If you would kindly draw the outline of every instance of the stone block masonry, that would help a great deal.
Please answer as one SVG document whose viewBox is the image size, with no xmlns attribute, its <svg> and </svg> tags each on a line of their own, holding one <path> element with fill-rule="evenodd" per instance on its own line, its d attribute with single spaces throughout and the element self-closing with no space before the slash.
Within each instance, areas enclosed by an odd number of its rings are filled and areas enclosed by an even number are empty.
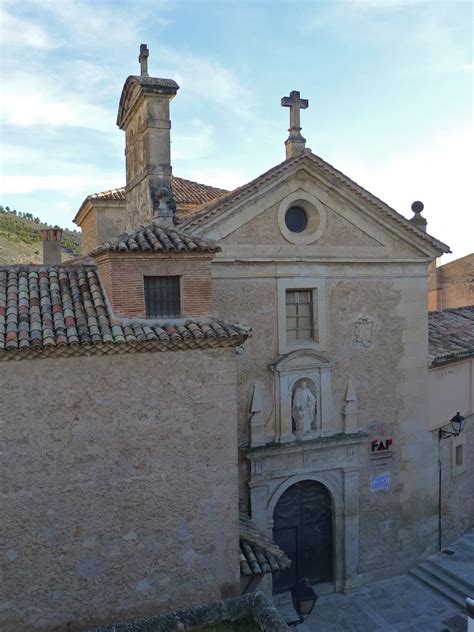
<svg viewBox="0 0 474 632">
<path fill-rule="evenodd" d="M 234 348 L 65 359 L 25 360 L 16 364 L 14 372 L 7 363 L 0 367 L 2 414 L 1 448 L 3 452 L 1 504 L 2 510 L 2 607 L 0 611 L 1 632 L 77 629 L 179 608 L 239 594 L 236 390 Z"/>
</svg>

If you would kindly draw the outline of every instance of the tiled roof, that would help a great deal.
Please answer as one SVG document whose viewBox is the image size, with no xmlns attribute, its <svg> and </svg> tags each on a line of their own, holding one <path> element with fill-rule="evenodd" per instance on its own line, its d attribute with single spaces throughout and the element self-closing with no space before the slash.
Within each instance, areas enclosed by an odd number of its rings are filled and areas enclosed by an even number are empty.
<svg viewBox="0 0 474 632">
<path fill-rule="evenodd" d="M 377 197 L 356 183 L 344 174 L 318 156 L 312 153 L 310 149 L 306 149 L 300 156 L 285 160 L 250 182 L 218 198 L 204 203 L 200 206 L 195 208 L 190 218 L 183 222 L 183 228 L 192 230 L 224 212 L 235 202 L 262 189 L 263 186 L 290 168 L 309 160 L 328 178 L 346 186 L 366 200 L 385 215 L 395 220 L 401 225 L 423 240 L 438 248 L 443 252 L 450 252 L 449 247 L 422 230 Z"/>
<path fill-rule="evenodd" d="M 203 184 L 177 177 L 172 176 L 172 186 L 177 205 L 200 205 L 209 201 L 225 195 L 227 191 L 222 189 Z M 114 189 L 89 195 L 87 199 L 120 200 L 125 201 L 125 188 Z"/>
<path fill-rule="evenodd" d="M 474 356 L 474 305 L 464 307 L 448 309 L 429 313 L 429 352 L 433 366 L 455 361 L 464 358 Z"/>
<path fill-rule="evenodd" d="M 152 224 L 142 225 L 131 231 L 124 233 L 113 239 L 103 243 L 94 250 L 92 254 L 96 255 L 106 251 L 121 252 L 201 252 L 214 253 L 222 250 L 215 243 L 209 240 L 185 234 L 178 230 L 162 226 L 156 223 L 150 223 Z"/>
<path fill-rule="evenodd" d="M 241 514 L 240 517 L 240 537 L 239 541 L 240 549 L 240 572 L 241 576 L 248 576 L 280 571 L 290 566 L 291 562 L 281 549 L 261 532 L 255 526 L 249 518 Z"/>
<path fill-rule="evenodd" d="M 55 356 L 62 355 L 104 354 L 214 347 L 236 346 L 243 343 L 250 333 L 246 328 L 217 321 L 207 320 L 128 321 L 116 320 L 111 316 L 101 289 L 96 269 L 90 266 L 57 266 L 51 267 L 29 266 L 8 266 L 0 269 L 0 360 Z"/>
</svg>

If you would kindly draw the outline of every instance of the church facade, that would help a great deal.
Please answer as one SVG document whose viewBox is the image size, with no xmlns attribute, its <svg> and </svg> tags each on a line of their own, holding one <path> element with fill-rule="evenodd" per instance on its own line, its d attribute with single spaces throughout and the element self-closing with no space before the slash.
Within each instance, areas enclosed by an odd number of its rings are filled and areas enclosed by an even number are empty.
<svg viewBox="0 0 474 632">
<path fill-rule="evenodd" d="M 427 233 L 419 202 L 413 205 L 414 217 L 408 220 L 305 147 L 299 116 L 310 104 L 294 90 L 281 103 L 291 110 L 285 160 L 249 183 L 231 192 L 172 175 L 170 145 L 170 104 L 180 87 L 172 80 L 148 76 L 148 47 L 141 45 L 141 73 L 125 80 L 116 124 L 125 132 L 126 187 L 88 195 L 74 218 L 83 235 L 83 256 L 37 268 L 12 266 L 0 268 L 0 325 L 0 369 L 6 419 L 9 493 L 13 501 L 6 511 L 8 603 L 1 616 L 6 629 L 59 629 L 179 608 L 263 587 L 278 600 L 300 579 L 306 576 L 320 591 L 343 591 L 406 571 L 438 546 L 438 416 L 435 422 L 427 401 L 434 383 L 428 367 L 428 266 L 449 247 Z M 469 462 L 449 483 L 459 502 L 468 494 Z M 457 507 L 450 506 L 449 535 L 457 534 Z M 462 521 L 463 528 L 474 520 L 472 502 Z M 472 344 L 466 340 L 465 359 L 471 358 Z M 462 413 L 473 413 L 470 395 Z M 465 451 L 473 463 L 472 439 Z M 454 344 L 449 361 L 459 358 Z"/>
<path fill-rule="evenodd" d="M 213 309 L 220 318 L 232 317 L 252 327 L 252 341 L 237 359 L 240 506 L 254 522 L 278 543 L 293 560 L 292 567 L 273 579 L 273 592 L 284 591 L 301 576 L 343 590 L 408 569 L 417 559 L 435 550 L 437 534 L 436 441 L 428 431 L 427 394 L 428 370 L 427 300 L 429 264 L 449 248 L 426 232 L 426 224 L 417 205 L 411 222 L 307 149 L 301 132 L 300 111 L 310 104 L 295 91 L 281 101 L 291 111 L 285 161 L 232 193 L 208 189 L 210 198 L 192 207 L 181 207 L 179 178 L 171 176 L 169 144 L 169 104 L 178 89 L 172 81 L 149 78 L 147 71 L 126 81 L 120 103 L 118 125 L 125 130 L 127 173 L 126 189 L 88 196 L 75 220 L 84 230 L 87 217 L 100 227 L 107 212 L 113 213 L 115 233 L 145 220 L 151 204 L 135 201 L 155 196 L 155 217 L 173 222 L 182 232 L 212 240 L 221 247 L 212 264 Z M 101 207 L 111 196 L 121 196 L 120 206 Z M 175 188 L 178 194 L 162 216 L 158 206 L 166 207 Z"/>
</svg>

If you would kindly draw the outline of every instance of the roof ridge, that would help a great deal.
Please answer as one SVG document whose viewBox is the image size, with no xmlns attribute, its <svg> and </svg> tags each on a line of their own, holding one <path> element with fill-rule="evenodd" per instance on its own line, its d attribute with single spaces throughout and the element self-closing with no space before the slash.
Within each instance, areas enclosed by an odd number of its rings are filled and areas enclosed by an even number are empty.
<svg viewBox="0 0 474 632">
<path fill-rule="evenodd" d="M 472 305 L 468 305 L 456 307 L 446 308 L 438 310 L 431 310 L 427 313 L 431 314 L 435 314 L 444 312 L 455 313 L 459 313 L 461 309 L 462 310 L 473 310 L 474 312 L 474 304 L 470 304 Z M 463 314 L 459 314 L 463 316 L 465 315 Z"/>
<path fill-rule="evenodd" d="M 207 238 L 202 238 L 186 232 L 175 226 L 171 227 L 163 225 L 155 220 L 145 224 L 140 224 L 136 227 L 100 244 L 91 251 L 90 255 L 97 255 L 107 251 L 124 252 L 177 252 L 183 251 L 190 252 L 202 252 L 214 253 L 222 250 L 215 242 Z"/>
<path fill-rule="evenodd" d="M 171 175 L 172 180 L 179 181 L 187 183 L 215 191 L 220 191 L 224 193 L 228 193 L 232 191 L 224 188 L 218 187 L 193 180 L 179 176 Z M 124 185 L 119 187 L 115 187 L 101 191 L 93 193 L 88 195 L 86 199 L 96 199 L 100 196 L 117 192 L 118 193 L 125 193 L 126 186 Z"/>
<path fill-rule="evenodd" d="M 211 218 L 219 208 L 239 199 L 240 195 L 250 193 L 256 185 L 274 177 L 281 171 L 293 166 L 307 158 L 329 173 L 369 202 L 410 230 L 420 238 L 429 242 L 445 252 L 450 252 L 449 246 L 422 230 L 379 198 L 347 176 L 308 148 L 299 156 L 285 160 L 266 171 L 249 182 L 221 197 L 203 204 L 195 208 L 191 217 L 182 224 L 193 228 Z"/>
</svg>

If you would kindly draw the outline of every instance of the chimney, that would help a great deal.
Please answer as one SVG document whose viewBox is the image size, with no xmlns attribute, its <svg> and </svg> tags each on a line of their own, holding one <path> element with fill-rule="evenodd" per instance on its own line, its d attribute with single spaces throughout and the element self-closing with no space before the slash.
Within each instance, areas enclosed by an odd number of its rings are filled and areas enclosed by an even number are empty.
<svg viewBox="0 0 474 632">
<path fill-rule="evenodd" d="M 149 223 L 154 220 L 163 225 L 172 226 L 176 223 L 176 205 L 171 184 L 170 131 L 171 126 L 169 106 L 179 87 L 175 80 L 150 77 L 148 71 L 148 47 L 143 43 L 140 47 L 140 75 L 129 76 L 125 82 L 120 101 L 117 124 L 125 133 L 126 179 L 126 210 L 125 229 L 132 229 L 143 223 Z"/>
<path fill-rule="evenodd" d="M 61 247 L 62 229 L 56 226 L 53 228 L 46 228 L 41 230 L 41 237 L 43 244 L 43 264 L 48 265 L 60 265 L 62 261 L 61 254 Z"/>
<path fill-rule="evenodd" d="M 426 232 L 427 226 L 427 220 L 421 216 L 421 212 L 422 212 L 424 208 L 424 204 L 420 201 L 414 201 L 411 206 L 411 210 L 414 212 L 414 216 L 410 220 L 411 222 L 423 231 Z"/>
</svg>

